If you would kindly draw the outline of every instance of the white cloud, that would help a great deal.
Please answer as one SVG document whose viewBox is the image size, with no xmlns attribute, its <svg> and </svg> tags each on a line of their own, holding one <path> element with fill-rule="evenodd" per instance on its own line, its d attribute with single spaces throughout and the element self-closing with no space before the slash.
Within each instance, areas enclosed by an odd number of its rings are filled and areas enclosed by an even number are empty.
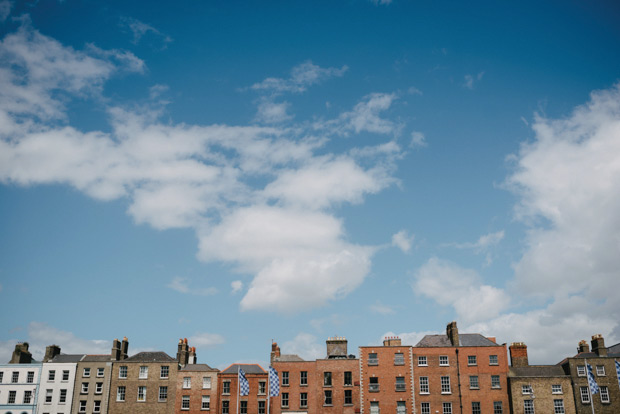
<svg viewBox="0 0 620 414">
<path fill-rule="evenodd" d="M 434 300 L 440 305 L 453 307 L 459 319 L 469 323 L 491 319 L 496 317 L 510 305 L 510 298 L 503 290 L 492 286 L 483 284 L 481 278 L 475 270 L 462 268 L 452 263 L 435 258 L 431 258 L 415 272 L 413 284 L 414 292 L 428 297 Z"/>
<path fill-rule="evenodd" d="M 464 77 L 465 81 L 464 80 L 463 86 L 467 89 L 473 90 L 475 85 L 475 83 L 479 82 L 483 77 L 485 72 L 483 71 L 478 73 L 478 74 L 474 76 L 470 74 L 465 75 Z"/>
<path fill-rule="evenodd" d="M 232 295 L 233 294 L 235 294 L 239 292 L 243 287 L 243 282 L 238 280 L 231 282 Z"/>
<path fill-rule="evenodd" d="M 370 0 L 373 4 L 378 5 L 388 5 L 392 3 L 392 0 Z"/>
<path fill-rule="evenodd" d="M 401 230 L 392 236 L 392 245 L 397 247 L 406 253 L 410 251 L 415 235 L 409 235 L 406 230 Z"/>
<path fill-rule="evenodd" d="M 409 146 L 412 148 L 422 147 L 426 147 L 427 145 L 426 139 L 424 134 L 420 132 L 414 130 L 411 134 L 411 140 Z"/>
<path fill-rule="evenodd" d="M 395 310 L 391 306 L 385 305 L 377 301 L 377 302 L 369 307 L 372 312 L 377 313 L 383 315 L 387 315 L 394 314 Z"/>
<path fill-rule="evenodd" d="M 7 0 L 2 0 L 4 1 L 0 1 L 0 22 L 4 22 L 10 14 L 10 13 L 13 3 Z"/>
<path fill-rule="evenodd" d="M 425 335 L 434 335 L 440 333 L 436 331 L 407 332 L 396 334 L 391 331 L 387 331 L 376 343 L 376 345 L 382 344 L 385 337 L 396 337 L 400 338 L 403 345 L 411 346 L 415 346 Z M 368 345 L 374 345 L 373 343 Z"/>
<path fill-rule="evenodd" d="M 369 132 L 380 134 L 397 134 L 403 126 L 383 117 L 379 115 L 390 108 L 393 102 L 397 99 L 397 95 L 393 93 L 371 93 L 356 104 L 352 111 L 343 113 L 336 119 L 324 122 L 319 122 L 315 123 L 315 128 L 320 129 L 324 129 L 336 134 L 347 136 L 351 133 Z"/>
<path fill-rule="evenodd" d="M 137 45 L 145 35 L 150 34 L 154 35 L 161 43 L 165 49 L 168 43 L 172 42 L 172 39 L 168 36 L 162 33 L 158 30 L 152 26 L 133 18 L 126 17 L 121 19 L 121 26 L 129 28 L 133 35 L 132 43 Z"/>
<path fill-rule="evenodd" d="M 287 102 L 283 102 L 277 103 L 267 99 L 260 100 L 260 101 L 255 119 L 256 121 L 264 123 L 280 123 L 289 120 L 294 117 L 287 112 L 291 104 Z"/>
<path fill-rule="evenodd" d="M 0 342 L 0 361 L 9 361 L 16 343 L 21 342 L 28 342 L 30 346 L 29 351 L 33 354 L 33 358 L 41 361 L 44 355 L 46 346 L 55 344 L 61 346 L 61 352 L 67 354 L 109 354 L 111 347 L 111 340 L 89 339 L 85 339 L 77 337 L 71 332 L 60 330 L 45 323 L 37 322 L 32 322 L 28 325 L 25 337 Z"/>
<path fill-rule="evenodd" d="M 316 336 L 306 333 L 299 333 L 296 337 L 291 340 L 284 342 L 280 347 L 282 354 L 296 354 L 306 360 L 313 360 L 326 357 L 326 350 L 325 345 L 318 342 Z"/>
<path fill-rule="evenodd" d="M 423 92 L 417 88 L 413 86 L 412 86 L 408 89 L 408 93 L 411 95 L 418 95 L 422 96 L 423 94 Z"/>
<path fill-rule="evenodd" d="M 196 295 L 203 296 L 209 296 L 217 294 L 217 289 L 213 287 L 205 288 L 196 288 L 193 284 L 189 279 L 177 276 L 166 286 L 180 293 Z"/>
<path fill-rule="evenodd" d="M 459 243 L 451 244 L 455 247 L 461 249 L 473 249 L 477 253 L 485 251 L 489 248 L 496 245 L 503 240 L 505 234 L 503 230 L 493 233 L 489 233 L 481 236 L 476 242 Z"/>
<path fill-rule="evenodd" d="M 225 339 L 222 335 L 210 333 L 196 333 L 188 339 L 188 343 L 192 346 L 200 348 L 212 348 L 225 343 Z"/>
<path fill-rule="evenodd" d="M 300 93 L 306 91 L 308 87 L 322 82 L 332 77 L 341 77 L 349 69 L 346 65 L 339 68 L 323 68 L 314 64 L 310 61 L 307 61 L 294 67 L 291 71 L 291 75 L 288 79 L 278 78 L 268 78 L 259 83 L 254 83 L 250 89 L 262 91 L 269 91 L 273 93 L 280 93 L 287 92 Z"/>
</svg>

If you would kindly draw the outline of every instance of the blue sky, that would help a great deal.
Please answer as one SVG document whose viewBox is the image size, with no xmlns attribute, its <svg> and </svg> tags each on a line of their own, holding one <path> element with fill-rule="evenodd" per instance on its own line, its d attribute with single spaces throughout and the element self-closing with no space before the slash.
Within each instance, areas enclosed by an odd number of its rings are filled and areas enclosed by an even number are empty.
<svg viewBox="0 0 620 414">
<path fill-rule="evenodd" d="M 619 343 L 620 185 L 620 9 L 615 2 L 449 2 L 393 1 L 181 2 L 13 1 L 1 0 L 0 19 L 0 356 L 7 360 L 16 340 L 28 340 L 38 356 L 47 344 L 58 343 L 65 352 L 108 353 L 113 338 L 129 336 L 131 352 L 154 348 L 174 354 L 178 337 L 188 337 L 200 360 L 220 368 L 235 361 L 267 361 L 271 340 L 279 341 L 284 351 L 311 358 L 324 356 L 324 339 L 335 335 L 346 336 L 353 354 L 357 346 L 378 343 L 384 335 L 398 334 L 409 344 L 457 319 L 460 330 L 496 336 L 499 342 L 526 341 L 533 363 L 554 363 L 574 350 L 578 341 L 602 332 L 608 344 Z"/>
</svg>

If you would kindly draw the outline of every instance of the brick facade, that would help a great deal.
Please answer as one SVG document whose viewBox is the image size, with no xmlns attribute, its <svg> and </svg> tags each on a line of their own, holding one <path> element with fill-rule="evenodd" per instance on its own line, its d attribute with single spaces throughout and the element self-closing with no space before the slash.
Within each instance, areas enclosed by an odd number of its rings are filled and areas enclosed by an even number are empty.
<svg viewBox="0 0 620 414">
<path fill-rule="evenodd" d="M 217 413 L 218 401 L 218 374 L 219 370 L 212 368 L 205 364 L 189 364 L 179 370 L 176 383 L 176 394 L 175 413 L 180 414 Z"/>
<path fill-rule="evenodd" d="M 237 414 L 237 405 L 239 402 L 239 414 L 265 414 L 267 403 L 267 390 L 268 374 L 263 368 L 256 364 L 233 364 L 226 369 L 219 373 L 217 389 L 218 397 L 218 413 L 225 414 Z M 240 367 L 244 372 L 249 384 L 249 394 L 246 396 L 239 396 L 238 391 L 238 371 Z"/>
</svg>

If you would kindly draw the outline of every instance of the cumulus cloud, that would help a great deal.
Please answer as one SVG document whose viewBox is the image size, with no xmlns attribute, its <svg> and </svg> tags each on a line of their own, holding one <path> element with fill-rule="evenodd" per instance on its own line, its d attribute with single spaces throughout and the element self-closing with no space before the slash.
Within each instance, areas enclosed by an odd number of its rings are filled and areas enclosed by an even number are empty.
<svg viewBox="0 0 620 414">
<path fill-rule="evenodd" d="M 89 47 L 87 52 L 74 50 L 25 26 L 16 33 L 7 35 L 0 45 L 2 81 L 0 108 L 0 182 L 21 185 L 65 183 L 98 200 L 128 199 L 128 215 L 138 223 L 148 224 L 157 229 L 192 228 L 199 237 L 199 259 L 230 262 L 241 272 L 249 272 L 255 276 L 241 302 L 242 309 L 302 310 L 318 306 L 347 294 L 361 284 L 369 270 L 374 247 L 356 245 L 348 241 L 341 221 L 330 208 L 346 203 L 361 203 L 366 195 L 377 193 L 395 182 L 392 175 L 399 147 L 393 142 L 337 154 L 314 154 L 324 146 L 327 138 L 316 138 L 313 127 L 305 123 L 293 127 L 267 126 L 192 125 L 161 121 L 161 107 L 152 108 L 147 105 L 136 111 L 113 105 L 107 106 L 110 131 L 82 131 L 65 123 L 64 101 L 76 96 L 87 97 L 102 91 L 104 82 L 122 69 L 139 71 L 140 65 L 126 54 Z M 387 95 L 371 95 L 342 119 L 352 124 L 351 131 L 391 132 L 390 121 L 378 119 L 375 114 L 388 106 L 393 98 Z M 299 91 L 330 76 L 340 76 L 346 69 L 325 69 L 309 63 L 293 69 L 291 78 L 279 90 Z M 182 293 L 213 294 L 212 288 L 192 289 L 188 279 L 177 277 L 167 287 Z M 150 91 L 153 98 L 166 89 L 157 85 Z M 369 116 L 364 122 L 357 120 L 354 114 Z"/>
<path fill-rule="evenodd" d="M 324 344 L 319 343 L 315 336 L 307 333 L 299 333 L 296 337 L 291 340 L 285 342 L 280 346 L 282 354 L 296 354 L 306 360 L 313 360 L 326 357 L 326 349 Z"/>
<path fill-rule="evenodd" d="M 167 286 L 167 287 L 180 293 L 196 295 L 205 296 L 209 296 L 217 294 L 217 289 L 213 287 L 203 288 L 195 287 L 191 281 L 187 278 L 180 277 L 176 276 Z"/>
<path fill-rule="evenodd" d="M 157 29 L 150 25 L 140 21 L 134 18 L 127 17 L 123 17 L 120 22 L 121 26 L 127 28 L 131 31 L 133 36 L 132 43 L 136 45 L 139 44 L 143 37 L 150 34 L 160 42 L 162 47 L 166 47 L 168 43 L 172 42 L 172 38 L 169 36 L 162 33 Z"/>
<path fill-rule="evenodd" d="M 503 290 L 483 283 L 481 278 L 477 272 L 471 269 L 466 269 L 452 263 L 435 258 L 431 258 L 415 272 L 413 283 L 414 293 L 426 296 L 434 300 L 440 305 L 453 307 L 459 319 L 468 323 L 491 319 L 497 316 L 510 305 L 510 298 Z"/>
<path fill-rule="evenodd" d="M 392 245 L 397 247 L 406 253 L 410 251 L 414 239 L 414 235 L 409 235 L 406 230 L 402 230 L 392 235 Z"/>
<path fill-rule="evenodd" d="M 426 147 L 427 145 L 426 139 L 424 134 L 420 132 L 414 130 L 411 134 L 411 140 L 409 146 L 412 148 Z"/>
<path fill-rule="evenodd" d="M 471 249 L 478 253 L 486 250 L 491 247 L 496 245 L 503 240 L 504 236 L 504 231 L 502 230 L 500 231 L 483 235 L 475 242 L 458 243 L 450 244 L 453 246 L 460 249 Z"/>
<path fill-rule="evenodd" d="M 259 91 L 266 91 L 274 93 L 281 93 L 285 92 L 300 93 L 306 91 L 308 87 L 322 82 L 332 77 L 341 77 L 349 69 L 346 65 L 339 68 L 323 68 L 314 64 L 310 60 L 293 67 L 289 78 L 267 78 L 261 82 L 252 85 L 251 89 Z"/>
<path fill-rule="evenodd" d="M 197 333 L 192 336 L 188 338 L 188 343 L 192 346 L 200 348 L 212 348 L 225 343 L 225 339 L 222 335 L 210 333 L 206 333 Z"/>
<path fill-rule="evenodd" d="M 239 292 L 243 287 L 243 282 L 238 280 L 231 282 L 232 295 L 233 294 L 235 294 Z"/>
<path fill-rule="evenodd" d="M 287 112 L 291 104 L 287 102 L 282 102 L 276 103 L 269 99 L 263 99 L 259 103 L 255 120 L 264 123 L 280 123 L 291 119 L 294 117 Z"/>
<path fill-rule="evenodd" d="M 4 1 L 0 1 L 0 22 L 4 22 L 10 14 L 10 13 L 12 6 L 12 2 L 11 2 L 7 0 L 2 0 Z"/>
</svg>

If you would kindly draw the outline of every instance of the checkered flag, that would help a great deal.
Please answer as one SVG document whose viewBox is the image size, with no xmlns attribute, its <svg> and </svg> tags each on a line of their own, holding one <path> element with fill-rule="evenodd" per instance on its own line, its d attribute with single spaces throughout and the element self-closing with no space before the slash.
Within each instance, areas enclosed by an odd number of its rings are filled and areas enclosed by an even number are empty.
<svg viewBox="0 0 620 414">
<path fill-rule="evenodd" d="M 248 396 L 249 394 L 249 383 L 245 375 L 245 373 L 240 367 L 238 372 L 239 386 L 239 391 L 241 396 Z"/>
<path fill-rule="evenodd" d="M 278 372 L 272 367 L 269 367 L 269 388 L 270 386 L 269 394 L 271 397 L 275 397 L 279 395 L 280 388 Z"/>
<path fill-rule="evenodd" d="M 619 385 L 620 387 L 620 361 L 619 363 L 616 359 L 615 361 L 615 363 L 616 371 Z"/>
<path fill-rule="evenodd" d="M 599 388 L 594 378 L 592 365 L 588 364 L 587 365 L 587 376 L 591 394 L 595 394 L 599 392 Z"/>
</svg>

